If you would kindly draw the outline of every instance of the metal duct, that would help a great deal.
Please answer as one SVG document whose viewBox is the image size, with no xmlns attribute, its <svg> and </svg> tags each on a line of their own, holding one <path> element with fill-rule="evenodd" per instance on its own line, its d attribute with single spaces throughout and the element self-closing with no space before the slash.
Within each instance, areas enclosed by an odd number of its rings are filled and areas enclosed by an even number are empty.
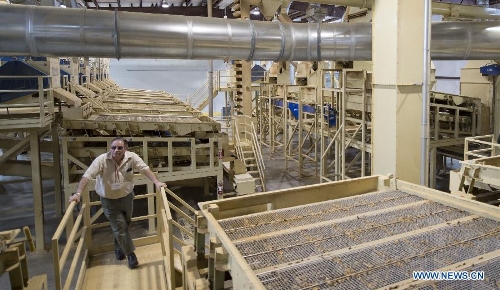
<svg viewBox="0 0 500 290">
<path fill-rule="evenodd" d="M 434 60 L 491 60 L 500 58 L 500 26 L 500 22 L 494 21 L 487 21 L 485 22 L 441 22 L 432 24 L 431 33 L 431 58 Z"/>
<path fill-rule="evenodd" d="M 341 60 L 358 59 L 368 60 L 371 56 L 371 26 L 363 24 L 339 24 L 331 25 L 305 24 L 291 24 L 275 22 L 231 20 L 195 17 L 159 15 L 139 13 L 102 11 L 82 9 L 62 9 L 42 7 L 10 5 L 1 5 L 0 10 L 0 55 L 65 56 L 83 56 L 121 58 L 219 59 L 298 60 L 336 59 Z"/>
<path fill-rule="evenodd" d="M 0 55 L 63 56 L 81 56 L 118 58 L 218 59 L 269 60 L 273 61 L 286 60 L 371 60 L 371 23 L 340 23 L 324 24 L 312 23 L 306 24 L 220 19 L 123 12 L 116 12 L 81 9 L 66 9 L 17 5 L 0 5 Z M 500 59 L 500 24 L 496 22 L 443 22 L 432 25 L 431 57 L 436 60 L 471 59 Z"/>
</svg>

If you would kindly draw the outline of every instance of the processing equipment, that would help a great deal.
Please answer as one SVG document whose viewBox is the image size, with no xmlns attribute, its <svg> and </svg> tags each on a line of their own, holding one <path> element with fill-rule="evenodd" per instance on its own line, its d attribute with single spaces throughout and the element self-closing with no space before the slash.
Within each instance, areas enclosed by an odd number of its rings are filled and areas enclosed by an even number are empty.
<svg viewBox="0 0 500 290">
<path fill-rule="evenodd" d="M 500 208 L 492 206 L 402 181 L 392 177 L 380 176 L 371 176 L 336 182 L 327 183 L 200 203 L 197 231 L 198 235 L 195 249 L 198 253 L 206 251 L 208 255 L 208 269 L 206 276 L 199 274 L 202 264 L 198 263 L 197 275 L 183 274 L 194 281 L 185 280 L 186 289 L 195 289 L 193 285 L 212 285 L 197 289 L 224 289 L 228 287 L 235 289 L 383 289 L 498 289 L 500 283 Z M 458 281 L 442 280 L 414 280 L 414 271 L 462 271 L 484 273 L 483 279 Z M 196 256 L 189 261 L 189 255 L 183 257 L 191 266 L 196 263 Z M 210 246 L 206 248 L 204 235 L 210 235 Z M 183 254 L 190 252 L 183 248 Z"/>
</svg>

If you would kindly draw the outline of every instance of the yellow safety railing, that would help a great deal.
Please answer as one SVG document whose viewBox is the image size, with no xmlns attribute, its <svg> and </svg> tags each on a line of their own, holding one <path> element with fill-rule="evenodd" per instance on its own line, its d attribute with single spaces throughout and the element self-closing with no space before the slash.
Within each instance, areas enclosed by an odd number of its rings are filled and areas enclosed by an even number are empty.
<svg viewBox="0 0 500 290">
<path fill-rule="evenodd" d="M 98 254 L 113 248 L 112 244 L 93 246 L 92 239 L 92 229 L 108 226 L 110 222 L 94 223 L 103 213 L 102 208 L 98 209 L 94 215 L 90 215 L 90 207 L 100 205 L 99 201 L 90 202 L 88 193 L 82 195 L 82 206 L 75 220 L 73 213 L 76 206 L 75 202 L 70 203 L 52 239 L 55 285 L 55 290 L 81 289 L 87 268 L 90 255 Z M 151 204 L 155 204 L 153 214 L 150 210 L 148 215 L 131 218 L 135 221 L 157 219 L 156 235 L 134 239 L 134 241 L 143 244 L 160 243 L 167 289 L 172 290 L 182 285 L 182 281 L 175 281 L 176 274 L 182 271 L 175 262 L 175 255 L 181 255 L 180 248 L 189 244 L 175 236 L 173 232 L 181 232 L 194 240 L 195 235 L 192 229 L 195 225 L 194 217 L 198 212 L 168 188 L 162 188 L 156 193 L 151 193 L 136 196 L 136 199 L 157 199 Z M 174 211 L 178 217 L 182 218 L 193 227 L 183 226 L 171 216 Z M 61 244 L 61 237 L 66 229 L 66 243 Z M 73 245 L 77 242 L 76 251 Z"/>
<path fill-rule="evenodd" d="M 89 254 L 88 249 L 85 244 L 85 234 L 87 230 L 87 226 L 82 226 L 83 216 L 86 206 L 84 203 L 75 221 L 73 221 L 73 213 L 76 203 L 72 202 L 68 207 L 62 220 L 52 238 L 52 246 L 55 278 L 54 278 L 56 290 L 67 289 L 81 289 L 83 283 L 83 279 L 87 266 L 86 262 Z M 73 247 L 72 246 L 77 239 L 79 241 L 76 249 L 72 256 L 69 271 L 64 271 L 66 263 Z M 60 239 L 65 229 L 70 231 L 65 244 L 60 247 Z M 75 272 L 79 267 L 79 272 L 78 277 L 75 282 Z"/>
<path fill-rule="evenodd" d="M 175 269 L 174 262 L 175 254 L 181 256 L 180 248 L 188 244 L 176 237 L 173 233 L 174 228 L 187 235 L 194 240 L 194 232 L 183 226 L 172 218 L 171 210 L 175 211 L 177 215 L 182 216 L 190 225 L 196 226 L 195 220 L 191 217 L 196 215 L 196 210 L 179 197 L 173 192 L 167 188 L 161 188 L 159 193 L 157 205 L 158 219 L 158 235 L 159 235 L 162 248 L 163 258 L 165 270 L 167 274 L 167 287 L 173 287 L 171 289 L 175 289 Z M 173 203 L 174 200 L 187 210 L 185 212 Z"/>
<path fill-rule="evenodd" d="M 482 136 L 478 136 L 470 137 L 465 138 L 464 151 L 464 161 L 480 158 L 489 157 L 500 155 L 500 144 L 497 143 L 494 135 L 486 135 Z"/>
<path fill-rule="evenodd" d="M 28 95 L 33 95 L 38 93 L 38 102 L 25 103 L 27 102 L 19 103 L 11 102 L 8 104 L 0 104 L 0 114 L 9 115 L 9 118 L 0 121 L 0 125 L 5 129 L 25 128 L 36 127 L 45 127 L 53 121 L 54 117 L 54 100 L 53 89 L 51 86 L 51 82 L 52 76 L 0 76 L 0 80 L 7 80 L 11 79 L 16 81 L 23 80 L 27 81 L 35 79 L 37 88 L 19 89 L 4 89 L 0 88 L 0 93 L 16 93 Z M 47 80 L 48 84 L 47 88 L 44 88 L 44 80 Z"/>
</svg>

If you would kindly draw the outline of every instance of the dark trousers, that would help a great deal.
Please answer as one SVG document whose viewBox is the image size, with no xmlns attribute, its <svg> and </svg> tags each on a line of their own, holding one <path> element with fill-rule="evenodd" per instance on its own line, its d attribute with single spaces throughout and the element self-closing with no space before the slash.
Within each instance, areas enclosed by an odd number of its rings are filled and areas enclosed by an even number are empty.
<svg viewBox="0 0 500 290">
<path fill-rule="evenodd" d="M 101 197 L 102 207 L 105 215 L 110 222 L 115 239 L 115 249 L 121 248 L 126 255 L 130 254 L 136 250 L 129 232 L 129 227 L 130 227 L 133 209 L 133 201 L 135 196 L 133 192 L 122 198 L 116 199 L 109 199 Z"/>
</svg>

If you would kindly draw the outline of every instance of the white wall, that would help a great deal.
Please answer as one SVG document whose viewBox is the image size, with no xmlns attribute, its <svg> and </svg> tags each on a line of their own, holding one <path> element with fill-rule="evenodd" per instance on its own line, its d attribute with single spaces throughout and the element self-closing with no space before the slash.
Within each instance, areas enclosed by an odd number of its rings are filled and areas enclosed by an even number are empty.
<svg viewBox="0 0 500 290">
<path fill-rule="evenodd" d="M 152 59 L 124 59 L 120 60 L 112 59 L 110 63 L 110 77 L 123 88 L 155 90 L 162 90 L 177 96 L 181 98 L 194 93 L 206 82 L 208 73 L 209 65 L 207 60 L 174 60 Z M 224 105 L 224 95 L 222 92 L 214 101 L 214 112 L 221 112 L 221 109 Z M 214 70 L 224 70 L 228 68 L 223 61 L 214 61 Z"/>
<path fill-rule="evenodd" d="M 467 61 L 432 61 L 436 69 L 436 85 L 434 91 L 453 94 L 460 95 L 460 77 L 461 69 L 466 65 Z M 447 77 L 450 79 L 444 79 L 441 77 Z"/>
</svg>

